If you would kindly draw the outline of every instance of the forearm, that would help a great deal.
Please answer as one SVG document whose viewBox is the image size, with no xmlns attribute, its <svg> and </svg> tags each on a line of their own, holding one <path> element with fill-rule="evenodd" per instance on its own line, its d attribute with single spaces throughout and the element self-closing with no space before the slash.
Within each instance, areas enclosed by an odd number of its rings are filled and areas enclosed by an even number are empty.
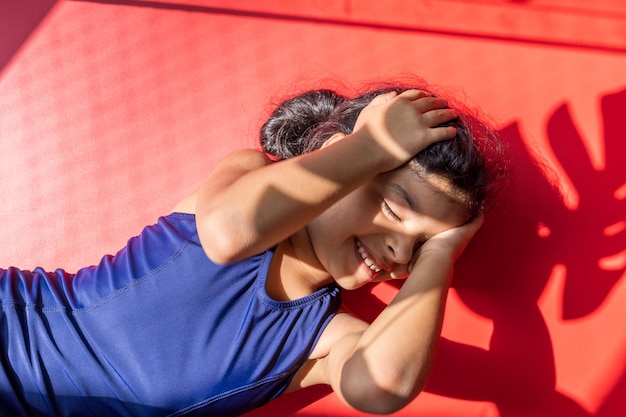
<svg viewBox="0 0 626 417">
<path fill-rule="evenodd" d="M 257 253 L 287 238 L 344 196 L 376 175 L 380 164 L 367 140 L 354 134 L 320 150 L 295 158 L 275 163 L 247 172 L 217 193 L 209 191 L 202 197 L 197 212 L 201 227 L 210 238 L 227 238 L 220 260 L 234 261 Z M 346 155 L 351 155 L 350 159 L 346 162 Z"/>
<path fill-rule="evenodd" d="M 431 367 L 433 353 L 440 334 L 446 297 L 452 272 L 452 256 L 439 251 L 421 255 L 412 273 L 394 299 L 381 313 L 358 339 L 352 338 L 352 348 L 345 346 L 342 357 L 347 358 L 333 364 L 340 369 L 333 384 L 349 404 L 365 411 L 384 413 L 402 408 L 418 394 L 426 383 Z"/>
<path fill-rule="evenodd" d="M 456 133 L 454 127 L 439 126 L 457 116 L 444 100 L 434 98 L 424 91 L 408 90 L 396 97 L 389 94 L 378 96 L 359 113 L 353 134 L 343 137 L 338 132 L 318 150 L 305 155 L 246 171 L 242 166 L 227 172 L 228 181 L 215 177 L 220 186 L 207 186 L 199 195 L 196 212 L 200 238 L 209 257 L 214 252 L 214 260 L 226 262 L 239 260 L 257 253 L 291 236 L 337 201 L 378 174 L 397 168 L 433 142 L 452 138 Z M 236 179 L 234 173 L 240 174 Z"/>
<path fill-rule="evenodd" d="M 446 254 L 433 254 L 433 256 L 420 258 L 414 268 L 414 272 L 406 281 L 397 295 L 390 304 L 377 318 L 363 335 L 357 348 L 363 351 L 366 359 L 371 363 L 372 372 L 391 373 L 394 381 L 401 382 L 397 386 L 407 386 L 407 396 L 413 388 L 421 389 L 428 376 L 432 354 L 440 333 L 446 298 L 452 273 L 452 261 Z"/>
</svg>

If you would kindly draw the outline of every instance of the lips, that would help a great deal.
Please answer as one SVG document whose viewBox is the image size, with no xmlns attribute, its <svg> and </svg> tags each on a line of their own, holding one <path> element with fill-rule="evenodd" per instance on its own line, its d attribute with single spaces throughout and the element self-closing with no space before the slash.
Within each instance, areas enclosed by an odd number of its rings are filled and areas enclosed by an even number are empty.
<svg viewBox="0 0 626 417">
<path fill-rule="evenodd" d="M 358 239 L 356 241 L 356 246 L 359 254 L 364 264 L 375 274 L 380 273 L 384 268 L 373 260 L 372 257 Z"/>
</svg>

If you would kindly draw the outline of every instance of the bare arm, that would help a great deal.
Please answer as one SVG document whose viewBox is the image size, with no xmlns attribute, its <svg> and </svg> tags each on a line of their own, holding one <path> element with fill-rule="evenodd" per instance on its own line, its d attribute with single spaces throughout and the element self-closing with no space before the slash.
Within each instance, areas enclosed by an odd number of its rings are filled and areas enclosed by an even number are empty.
<svg viewBox="0 0 626 417">
<path fill-rule="evenodd" d="M 482 223 L 480 217 L 467 224 L 445 232 L 430 239 L 419 251 L 411 273 L 397 295 L 365 331 L 347 335 L 333 347 L 327 359 L 327 376 L 334 390 L 346 403 L 357 409 L 372 413 L 391 413 L 407 405 L 423 389 L 430 372 L 433 353 L 440 334 L 446 297 L 452 275 L 454 262 Z"/>
<path fill-rule="evenodd" d="M 262 153 L 255 151 L 245 151 L 234 154 L 218 167 L 211 176 L 220 179 L 213 183 L 211 177 L 199 193 L 196 213 L 200 236 L 204 249 L 215 262 L 230 262 L 240 260 L 253 255 L 287 238 L 343 196 L 373 176 L 375 162 L 364 150 L 367 146 L 359 146 L 358 134 L 305 156 L 274 163 L 270 162 Z M 353 154 L 356 162 L 346 169 L 345 154 Z"/>
<path fill-rule="evenodd" d="M 454 111 L 447 108 L 445 101 L 426 96 L 423 92 L 411 90 L 397 97 L 387 96 L 374 101 L 363 110 L 354 133 L 348 136 L 337 136 L 321 149 L 302 156 L 275 163 L 271 162 L 259 152 L 247 151 L 237 153 L 228 158 L 216 168 L 198 194 L 196 213 L 200 239 L 207 254 L 216 262 L 232 262 L 251 256 L 286 239 L 344 196 L 376 175 L 399 166 L 431 143 L 453 137 L 455 133 L 454 128 L 436 126 L 455 117 Z"/>
</svg>

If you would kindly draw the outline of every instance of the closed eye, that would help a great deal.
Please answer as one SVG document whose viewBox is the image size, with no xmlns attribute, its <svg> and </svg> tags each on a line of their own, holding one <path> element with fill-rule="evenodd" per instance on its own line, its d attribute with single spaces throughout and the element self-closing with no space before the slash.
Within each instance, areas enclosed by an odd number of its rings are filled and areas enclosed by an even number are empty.
<svg viewBox="0 0 626 417">
<path fill-rule="evenodd" d="M 401 220 L 399 216 L 393 211 L 386 201 L 383 200 L 382 205 L 382 209 L 383 213 L 393 221 L 395 222 L 399 222 Z"/>
</svg>

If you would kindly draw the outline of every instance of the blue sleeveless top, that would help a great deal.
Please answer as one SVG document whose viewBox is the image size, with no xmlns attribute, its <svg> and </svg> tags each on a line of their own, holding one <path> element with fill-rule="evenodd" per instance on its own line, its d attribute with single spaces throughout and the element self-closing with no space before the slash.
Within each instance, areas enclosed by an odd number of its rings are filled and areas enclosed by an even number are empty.
<svg viewBox="0 0 626 417">
<path fill-rule="evenodd" d="M 195 415 L 228 416 L 242 414 L 271 400 L 284 391 L 295 373 L 307 359 L 324 328 L 341 304 L 337 285 L 327 286 L 304 298 L 286 302 L 274 301 L 264 291 L 272 250 L 238 263 L 220 266 L 209 260 L 199 243 L 194 215 L 174 213 L 147 227 L 116 255 L 104 257 L 98 265 L 69 274 L 60 269 L 51 274 L 36 268 L 33 272 L 14 269 L 0 270 L 0 300 L 3 308 L 0 318 L 0 415 L 85 415 L 170 416 Z"/>
</svg>

